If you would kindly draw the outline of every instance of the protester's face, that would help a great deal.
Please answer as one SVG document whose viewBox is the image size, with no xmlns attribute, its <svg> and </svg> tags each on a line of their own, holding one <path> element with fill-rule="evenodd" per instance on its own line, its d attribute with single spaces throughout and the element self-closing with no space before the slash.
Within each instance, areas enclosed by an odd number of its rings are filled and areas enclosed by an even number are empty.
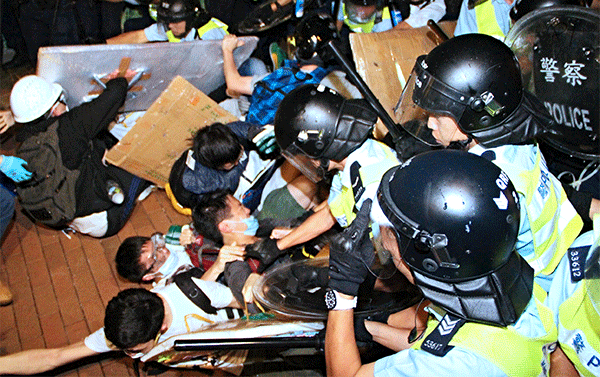
<svg viewBox="0 0 600 377">
<path fill-rule="evenodd" d="M 181 21 L 179 22 L 174 23 L 170 23 L 169 22 L 168 27 L 175 37 L 180 38 L 180 39 L 186 36 L 186 21 Z"/>
<path fill-rule="evenodd" d="M 451 142 L 456 141 L 467 140 L 468 138 L 459 128 L 454 118 L 445 115 L 435 114 L 431 114 L 428 119 L 427 127 L 431 130 L 433 136 L 439 144 L 445 147 L 449 146 Z"/>
<path fill-rule="evenodd" d="M 226 170 L 226 171 L 230 170 L 239 164 L 244 154 L 244 149 L 243 146 L 238 157 L 235 161 L 226 163 L 221 166 L 220 170 Z"/>
<path fill-rule="evenodd" d="M 240 221 L 246 219 L 250 217 L 251 211 L 246 207 L 237 199 L 230 195 L 227 198 L 228 206 L 230 210 L 230 217 L 226 220 L 235 221 Z"/>
<path fill-rule="evenodd" d="M 132 358 L 136 359 L 141 357 L 149 352 L 154 348 L 157 343 L 158 336 L 157 335 L 157 339 L 148 341 L 149 342 L 141 343 L 133 347 L 123 350 L 126 354 Z"/>
<path fill-rule="evenodd" d="M 155 248 L 149 239 L 142 247 L 142 252 L 140 256 L 140 263 L 143 267 L 146 272 L 145 276 L 153 277 L 151 276 L 157 273 L 160 268 L 165 262 L 170 255 L 170 251 L 165 247 L 161 247 Z"/>
</svg>

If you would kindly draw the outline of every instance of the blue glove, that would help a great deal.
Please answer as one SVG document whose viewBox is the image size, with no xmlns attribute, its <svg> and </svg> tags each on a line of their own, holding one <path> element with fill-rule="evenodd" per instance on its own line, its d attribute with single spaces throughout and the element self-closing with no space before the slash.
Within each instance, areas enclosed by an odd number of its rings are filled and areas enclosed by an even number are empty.
<svg viewBox="0 0 600 377">
<path fill-rule="evenodd" d="M 274 126 L 270 125 L 267 125 L 263 127 L 262 131 L 253 137 L 252 141 L 256 146 L 259 151 L 265 154 L 269 154 L 275 151 L 278 147 L 275 137 Z"/>
<path fill-rule="evenodd" d="M 375 257 L 374 248 L 369 236 L 371 229 L 369 225 L 372 200 L 367 198 L 362 205 L 354 221 L 335 239 L 330 243 L 329 268 L 329 288 L 348 295 L 356 296 L 360 285 L 366 278 Z"/>
<path fill-rule="evenodd" d="M 25 169 L 22 165 L 27 165 L 26 161 L 20 158 L 12 156 L 2 156 L 2 161 L 0 164 L 0 169 L 5 175 L 13 180 L 13 181 L 18 182 L 24 181 L 30 179 L 32 175 L 32 173 Z"/>
</svg>

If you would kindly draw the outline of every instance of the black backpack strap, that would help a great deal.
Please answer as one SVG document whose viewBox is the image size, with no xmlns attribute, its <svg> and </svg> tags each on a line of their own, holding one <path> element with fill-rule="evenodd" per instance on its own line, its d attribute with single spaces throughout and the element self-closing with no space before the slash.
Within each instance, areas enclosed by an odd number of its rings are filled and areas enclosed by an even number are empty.
<svg viewBox="0 0 600 377">
<path fill-rule="evenodd" d="M 455 346 L 450 346 L 449 343 L 455 334 L 466 321 L 466 320 L 448 313 L 446 314 L 434 330 L 426 337 L 421 345 L 421 349 L 437 356 L 444 356 Z"/>
<path fill-rule="evenodd" d="M 178 288 L 195 304 L 205 312 L 209 314 L 216 314 L 218 310 L 210 304 L 210 300 L 198 286 L 193 282 L 192 277 L 199 278 L 203 275 L 204 271 L 199 268 L 193 268 L 185 272 L 174 275 L 174 281 Z"/>
</svg>

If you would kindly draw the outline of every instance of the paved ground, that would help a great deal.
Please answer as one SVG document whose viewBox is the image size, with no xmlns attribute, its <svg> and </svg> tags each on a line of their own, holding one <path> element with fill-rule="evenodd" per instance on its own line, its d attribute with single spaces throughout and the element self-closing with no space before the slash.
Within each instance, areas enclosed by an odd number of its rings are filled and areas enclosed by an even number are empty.
<svg viewBox="0 0 600 377">
<path fill-rule="evenodd" d="M 119 290 L 136 286 L 119 278 L 113 263 L 118 246 L 125 237 L 136 235 L 149 235 L 156 231 L 166 232 L 170 225 L 188 223 L 191 219 L 176 212 L 169 203 L 163 190 L 154 192 L 136 207 L 130 220 L 117 235 L 104 239 L 97 239 L 77 234 L 65 234 L 33 223 L 21 213 L 18 206 L 15 220 L 8 228 L 0 249 L 0 278 L 9 285 L 14 295 L 13 305 L 0 307 L 0 355 L 24 350 L 43 347 L 58 347 L 79 341 L 91 332 L 102 326 L 105 305 Z M 91 359 L 53 371 L 52 375 L 69 376 L 135 376 L 132 359 L 119 353 Z M 269 376 L 317 376 L 322 373 L 311 371 L 323 361 L 318 356 L 293 367 L 299 371 L 283 371 L 289 367 L 288 362 L 248 370 L 244 375 L 259 375 L 261 369 L 272 371 Z M 19 77 L 33 72 L 33 68 L 19 68 L 9 72 L 1 71 L 0 108 L 8 108 L 10 88 Z M 221 372 L 207 372 L 171 369 L 167 371 L 157 370 L 142 371 L 142 375 L 157 372 L 162 376 L 220 376 L 225 374 Z M 1 137 L 0 153 L 12 154 L 16 146 L 14 139 L 14 130 L 10 130 Z"/>
</svg>

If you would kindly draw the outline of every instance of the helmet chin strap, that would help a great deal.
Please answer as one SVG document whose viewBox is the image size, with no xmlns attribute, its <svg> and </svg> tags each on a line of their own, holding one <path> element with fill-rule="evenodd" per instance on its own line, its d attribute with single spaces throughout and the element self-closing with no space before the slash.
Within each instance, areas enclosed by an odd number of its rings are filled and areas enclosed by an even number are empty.
<svg viewBox="0 0 600 377">
<path fill-rule="evenodd" d="M 471 135 L 467 135 L 467 139 L 464 140 L 452 141 L 449 145 L 447 149 L 463 150 L 466 151 L 473 140 L 472 136 Z"/>
</svg>

